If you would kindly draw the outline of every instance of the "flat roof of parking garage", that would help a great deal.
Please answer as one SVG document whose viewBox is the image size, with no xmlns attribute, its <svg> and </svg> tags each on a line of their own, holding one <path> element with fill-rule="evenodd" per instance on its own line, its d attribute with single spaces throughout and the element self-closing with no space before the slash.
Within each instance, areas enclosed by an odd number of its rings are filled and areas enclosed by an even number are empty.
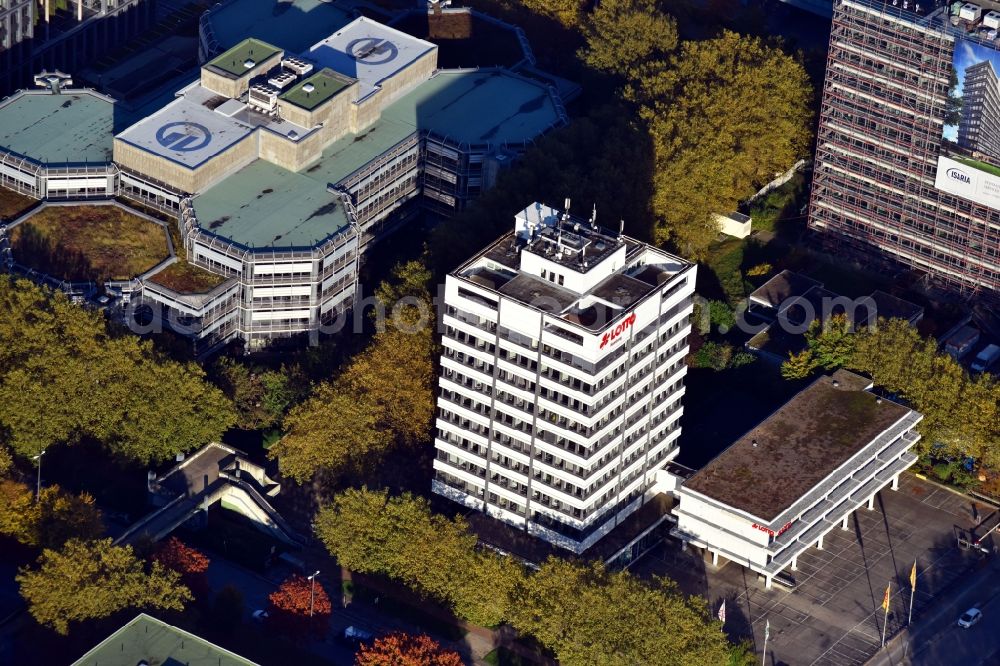
<svg viewBox="0 0 1000 666">
<path fill-rule="evenodd" d="M 59 94 L 53 94 L 48 91 L 27 91 L 19 93 L 0 103 L 0 147 L 6 150 L 42 163 L 84 163 L 103 164 L 111 161 L 113 144 L 115 104 L 111 99 L 90 91 L 82 90 L 67 90 Z"/>
</svg>

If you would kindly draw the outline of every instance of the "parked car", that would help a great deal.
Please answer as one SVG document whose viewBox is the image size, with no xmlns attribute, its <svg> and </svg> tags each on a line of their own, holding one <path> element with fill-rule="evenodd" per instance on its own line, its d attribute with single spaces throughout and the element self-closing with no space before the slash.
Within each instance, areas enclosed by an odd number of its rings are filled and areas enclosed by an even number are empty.
<svg viewBox="0 0 1000 666">
<path fill-rule="evenodd" d="M 268 619 L 269 615 L 267 611 L 262 609 L 258 609 L 260 610 L 256 610 L 252 613 L 252 617 L 254 621 L 260 623 L 264 623 Z"/>
<path fill-rule="evenodd" d="M 958 361 L 964 356 L 976 345 L 980 338 L 980 332 L 976 327 L 966 325 L 962 327 L 945 342 L 945 351 Z"/>
<path fill-rule="evenodd" d="M 959 627 L 967 629 L 971 627 L 982 619 L 982 612 L 977 608 L 973 607 L 966 611 L 959 619 L 957 623 Z"/>
<path fill-rule="evenodd" d="M 994 344 L 990 344 L 982 349 L 971 364 L 971 370 L 978 372 L 983 372 L 992 366 L 1000 356 L 1000 346 Z"/>
<path fill-rule="evenodd" d="M 374 634 L 363 629 L 353 626 L 348 626 L 343 633 L 343 639 L 350 644 L 357 645 L 368 642 L 374 639 Z"/>
</svg>

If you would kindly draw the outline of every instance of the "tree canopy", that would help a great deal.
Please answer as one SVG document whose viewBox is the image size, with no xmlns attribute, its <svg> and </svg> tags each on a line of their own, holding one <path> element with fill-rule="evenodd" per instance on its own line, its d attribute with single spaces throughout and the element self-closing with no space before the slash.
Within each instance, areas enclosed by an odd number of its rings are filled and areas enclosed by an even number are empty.
<svg viewBox="0 0 1000 666">
<path fill-rule="evenodd" d="M 598 563 L 584 564 L 551 557 L 532 575 L 525 577 L 514 593 L 518 602 L 511 604 L 511 623 L 521 631 L 532 635 L 554 652 L 560 663 L 569 666 L 613 666 L 619 664 L 657 664 L 663 666 L 698 666 L 727 663 L 731 647 L 709 612 L 705 601 L 699 597 L 685 597 L 672 581 L 661 578 L 648 585 L 626 572 L 609 573 Z"/>
<path fill-rule="evenodd" d="M 393 497 L 386 492 L 363 489 L 347 490 L 335 496 L 330 504 L 321 509 L 315 522 L 317 536 L 341 565 L 358 572 L 384 575 L 399 580 L 424 595 L 452 606 L 458 614 L 484 626 L 493 626 L 504 620 L 508 614 L 509 593 L 522 574 L 520 566 L 493 553 L 476 550 L 476 537 L 469 533 L 465 522 L 433 513 L 425 500 L 408 494 Z"/>
<path fill-rule="evenodd" d="M 426 634 L 413 635 L 397 632 L 375 639 L 371 645 L 361 645 L 355 659 L 355 666 L 464 666 L 461 657 L 457 652 L 444 648 L 436 641 Z"/>
<path fill-rule="evenodd" d="M 653 60 L 661 59 L 675 50 L 678 44 L 677 22 L 671 17 L 659 11 L 654 0 L 603 0 L 596 7 L 582 27 L 588 45 L 579 53 L 583 61 L 592 68 L 630 78 L 639 77 L 642 66 Z"/>
<path fill-rule="evenodd" d="M 418 592 L 450 606 L 459 616 L 488 627 L 507 621 L 519 631 L 536 637 L 566 664 L 725 664 L 731 648 L 701 599 L 684 597 L 670 581 L 660 580 L 649 586 L 627 573 L 608 574 L 600 568 L 552 558 L 536 573 L 529 573 L 510 559 L 476 547 L 477 540 L 461 518 L 450 519 L 432 512 L 425 500 L 408 495 L 391 496 L 385 491 L 354 489 L 337 494 L 331 503 L 321 509 L 315 522 L 316 534 L 342 566 L 355 571 L 383 575 L 399 580 Z"/>
<path fill-rule="evenodd" d="M 200 551 L 186 544 L 174 535 L 159 544 L 151 556 L 151 560 L 170 570 L 180 574 L 182 582 L 199 598 L 203 597 L 208 591 L 207 573 L 210 562 L 209 558 Z"/>
<path fill-rule="evenodd" d="M 332 604 L 323 586 L 317 581 L 312 581 L 300 575 L 293 575 L 284 581 L 274 592 L 269 595 L 268 622 L 282 632 L 292 635 L 323 635 L 332 612 Z"/>
<path fill-rule="evenodd" d="M 219 438 L 235 421 L 231 402 L 205 379 L 204 372 L 194 363 L 181 364 L 157 353 L 150 342 L 129 334 L 112 335 L 99 314 L 71 304 L 67 298 L 23 280 L 0 279 L 0 362 L 0 431 L 6 430 L 10 446 L 18 454 L 27 458 L 50 446 L 89 437 L 101 442 L 116 454 L 144 463 L 161 461 Z"/>
<path fill-rule="evenodd" d="M 282 474 L 302 483 L 321 469 L 336 473 L 372 466 L 394 447 L 410 447 L 429 439 L 434 407 L 434 356 L 433 323 L 428 271 L 416 261 L 396 267 L 394 283 L 380 286 L 380 298 L 395 295 L 410 297 L 401 307 L 393 308 L 397 300 L 387 304 L 390 317 L 384 329 L 376 333 L 367 348 L 351 359 L 334 380 L 319 384 L 309 398 L 292 409 L 284 421 L 285 436 L 270 450 L 270 455 L 277 458 Z"/>
<path fill-rule="evenodd" d="M 925 417 L 918 427 L 923 437 L 921 448 L 939 446 L 938 455 L 969 456 L 978 459 L 982 465 L 995 470 L 1000 464 L 1000 385 L 990 373 L 984 373 L 972 378 L 951 355 L 939 351 L 934 338 L 925 338 L 904 319 L 880 319 L 876 327 L 853 332 L 845 317 L 833 316 L 825 327 L 814 322 L 806 336 L 808 348 L 792 356 L 782 364 L 782 375 L 789 379 L 808 378 L 819 366 L 828 371 L 842 366 L 871 376 L 875 385 L 902 398 Z"/>
<path fill-rule="evenodd" d="M 701 258 L 719 231 L 710 213 L 735 211 L 737 204 L 807 153 L 811 134 L 811 86 L 802 64 L 760 39 L 726 31 L 716 39 L 684 42 L 665 64 L 652 64 L 630 84 L 630 97 L 640 104 L 640 113 L 648 124 L 656 155 L 652 207 L 658 222 L 656 240 L 669 241 L 688 257 Z"/>
<path fill-rule="evenodd" d="M 65 492 L 59 486 L 54 485 L 43 488 L 36 502 L 34 489 L 25 484 L 7 479 L 0 479 L 0 534 L 5 534 L 28 546 L 43 548 L 60 548 L 69 538 L 92 539 L 101 535 L 104 529 L 100 510 L 95 506 L 93 497 L 85 493 L 75 495 Z"/>
<path fill-rule="evenodd" d="M 69 540 L 60 550 L 44 550 L 35 569 L 22 568 L 16 577 L 22 597 L 27 601 L 29 611 L 38 623 L 52 628 L 60 634 L 68 633 L 69 623 L 105 617 L 125 608 L 149 608 L 183 610 L 184 604 L 192 599 L 189 589 L 181 584 L 179 575 L 154 562 L 148 572 L 129 546 L 114 546 L 111 539 L 85 541 Z"/>
</svg>

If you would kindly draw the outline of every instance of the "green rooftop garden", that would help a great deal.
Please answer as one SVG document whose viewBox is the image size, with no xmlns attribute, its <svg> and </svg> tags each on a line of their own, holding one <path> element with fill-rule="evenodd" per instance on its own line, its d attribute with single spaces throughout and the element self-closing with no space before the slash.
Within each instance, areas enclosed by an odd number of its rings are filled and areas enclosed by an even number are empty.
<svg viewBox="0 0 1000 666">
<path fill-rule="evenodd" d="M 18 193 L 5 188 L 0 188 L 0 220 L 9 220 L 18 216 L 24 210 L 34 203 L 35 199 Z"/>
<path fill-rule="evenodd" d="M 351 81 L 329 69 L 324 68 L 297 84 L 281 96 L 281 99 L 307 110 L 311 110 L 328 100 L 345 88 L 350 85 Z"/>
<path fill-rule="evenodd" d="M 79 206 L 46 206 L 11 230 L 11 242 L 14 258 L 17 262 L 53 276 L 72 281 L 102 281 L 132 278 L 152 268 L 169 256 L 166 228 L 115 205 L 83 205 Z"/>
<path fill-rule="evenodd" d="M 208 65 L 219 69 L 235 77 L 241 77 L 248 69 L 244 64 L 249 58 L 256 63 L 262 62 L 280 52 L 279 48 L 253 38 L 248 38 L 210 61 Z"/>
<path fill-rule="evenodd" d="M 150 277 L 151 281 L 180 293 L 198 294 L 208 292 L 224 282 L 226 277 L 212 273 L 183 259 L 181 259 Z"/>
</svg>

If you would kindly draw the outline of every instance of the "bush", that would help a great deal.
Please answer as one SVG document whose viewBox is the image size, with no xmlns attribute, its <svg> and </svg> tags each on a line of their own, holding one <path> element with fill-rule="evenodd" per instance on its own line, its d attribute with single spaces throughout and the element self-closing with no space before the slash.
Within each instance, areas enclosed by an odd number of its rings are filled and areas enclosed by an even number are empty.
<svg viewBox="0 0 1000 666">
<path fill-rule="evenodd" d="M 699 368 L 710 368 L 717 371 L 722 370 L 728 367 L 733 355 L 733 346 L 727 343 L 706 342 L 698 351 L 694 353 L 692 365 Z"/>
<path fill-rule="evenodd" d="M 708 305 L 711 324 L 716 326 L 720 333 L 725 333 L 736 325 L 736 318 L 733 308 L 723 301 L 715 300 L 710 300 Z"/>
</svg>

